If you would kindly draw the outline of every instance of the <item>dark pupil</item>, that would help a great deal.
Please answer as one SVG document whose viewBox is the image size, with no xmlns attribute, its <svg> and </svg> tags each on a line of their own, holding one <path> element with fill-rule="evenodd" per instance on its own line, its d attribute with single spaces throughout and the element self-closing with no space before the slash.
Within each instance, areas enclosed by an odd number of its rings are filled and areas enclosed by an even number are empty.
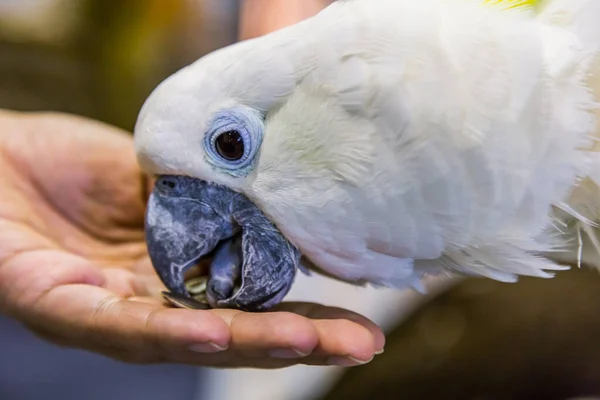
<svg viewBox="0 0 600 400">
<path fill-rule="evenodd" d="M 233 161 L 241 159 L 244 153 L 244 144 L 241 136 L 238 131 L 233 130 L 224 133 L 218 136 L 216 140 L 216 149 L 220 156 L 228 160 L 232 160 Z"/>
</svg>

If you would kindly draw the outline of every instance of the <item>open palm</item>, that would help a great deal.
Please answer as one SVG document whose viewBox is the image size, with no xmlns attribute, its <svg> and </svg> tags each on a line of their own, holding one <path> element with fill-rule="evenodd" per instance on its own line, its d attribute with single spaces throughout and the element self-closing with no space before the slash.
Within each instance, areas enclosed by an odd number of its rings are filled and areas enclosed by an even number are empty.
<svg viewBox="0 0 600 400">
<path fill-rule="evenodd" d="M 277 368 L 299 363 L 353 365 L 368 361 L 383 347 L 384 338 L 379 328 L 365 318 L 345 310 L 304 303 L 285 303 L 274 312 L 255 314 L 232 310 L 201 311 L 167 308 L 158 295 L 163 288 L 148 260 L 143 234 L 143 219 L 146 199 L 149 192 L 147 181 L 137 166 L 131 138 L 128 134 L 100 123 L 77 117 L 55 114 L 27 114 L 0 112 L 0 274 L 0 310 L 22 322 L 39 335 L 59 345 L 82 348 L 129 362 L 171 362 L 224 367 L 247 366 L 265 368 Z"/>
</svg>

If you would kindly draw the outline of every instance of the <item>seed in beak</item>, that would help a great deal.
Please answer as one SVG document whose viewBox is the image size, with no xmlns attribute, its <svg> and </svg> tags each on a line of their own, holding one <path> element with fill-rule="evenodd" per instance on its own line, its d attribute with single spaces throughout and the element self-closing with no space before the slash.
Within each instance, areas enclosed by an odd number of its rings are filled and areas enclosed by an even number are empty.
<svg viewBox="0 0 600 400">
<path fill-rule="evenodd" d="M 172 292 L 162 292 L 163 297 L 172 305 L 178 308 L 205 310 L 211 309 L 206 297 L 206 292 L 208 277 L 206 276 L 200 276 L 191 279 L 185 282 L 186 288 L 190 295 L 190 297 L 185 296 Z"/>
</svg>

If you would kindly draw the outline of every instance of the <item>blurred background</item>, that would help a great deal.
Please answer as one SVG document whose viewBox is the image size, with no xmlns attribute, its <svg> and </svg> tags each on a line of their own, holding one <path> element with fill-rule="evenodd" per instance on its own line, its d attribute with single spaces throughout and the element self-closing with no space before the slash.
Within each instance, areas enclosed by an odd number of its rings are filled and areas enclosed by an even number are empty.
<svg viewBox="0 0 600 400">
<path fill-rule="evenodd" d="M 235 400 L 390 399 L 539 399 L 600 398 L 600 276 L 595 270 L 576 268 L 551 280 L 522 279 L 518 285 L 507 285 L 482 279 L 471 279 L 454 282 L 433 282 L 430 295 L 352 287 L 320 277 L 300 277 L 288 299 L 317 301 L 359 311 L 383 326 L 389 334 L 385 353 L 366 366 L 350 369 L 300 366 L 276 371 L 242 370 L 216 370 L 176 366 L 139 366 L 127 365 L 92 354 L 55 347 L 37 339 L 13 321 L 0 318 L 0 400 L 110 400 L 132 399 L 155 400 Z M 153 88 L 167 76 L 205 54 L 241 39 L 259 35 L 311 15 L 331 2 L 327 0 L 0 0 L 0 108 L 28 111 L 49 110 L 83 115 L 132 131 L 140 107 Z"/>
<path fill-rule="evenodd" d="M 232 43 L 237 40 L 240 0 L 136 0 L 114 1 L 90 0 L 0 0 L 0 107 L 22 110 L 55 110 L 78 114 L 104 121 L 131 131 L 140 107 L 151 90 L 164 78 L 207 52 Z"/>
</svg>

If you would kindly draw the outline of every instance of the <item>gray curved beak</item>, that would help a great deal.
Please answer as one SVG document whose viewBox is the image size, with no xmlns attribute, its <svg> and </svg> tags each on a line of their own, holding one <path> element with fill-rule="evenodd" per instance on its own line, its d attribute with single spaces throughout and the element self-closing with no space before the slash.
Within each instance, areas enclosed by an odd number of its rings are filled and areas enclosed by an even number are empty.
<svg viewBox="0 0 600 400">
<path fill-rule="evenodd" d="M 208 258 L 209 266 L 206 296 L 211 308 L 233 308 L 255 311 L 268 309 L 281 302 L 290 289 L 294 279 L 301 255 L 251 201 L 241 194 L 224 187 L 193 178 L 182 176 L 160 176 L 157 180 L 146 210 L 146 242 L 153 266 L 165 286 L 172 292 L 180 296 L 189 296 L 184 280 L 184 272 L 201 260 Z"/>
</svg>

